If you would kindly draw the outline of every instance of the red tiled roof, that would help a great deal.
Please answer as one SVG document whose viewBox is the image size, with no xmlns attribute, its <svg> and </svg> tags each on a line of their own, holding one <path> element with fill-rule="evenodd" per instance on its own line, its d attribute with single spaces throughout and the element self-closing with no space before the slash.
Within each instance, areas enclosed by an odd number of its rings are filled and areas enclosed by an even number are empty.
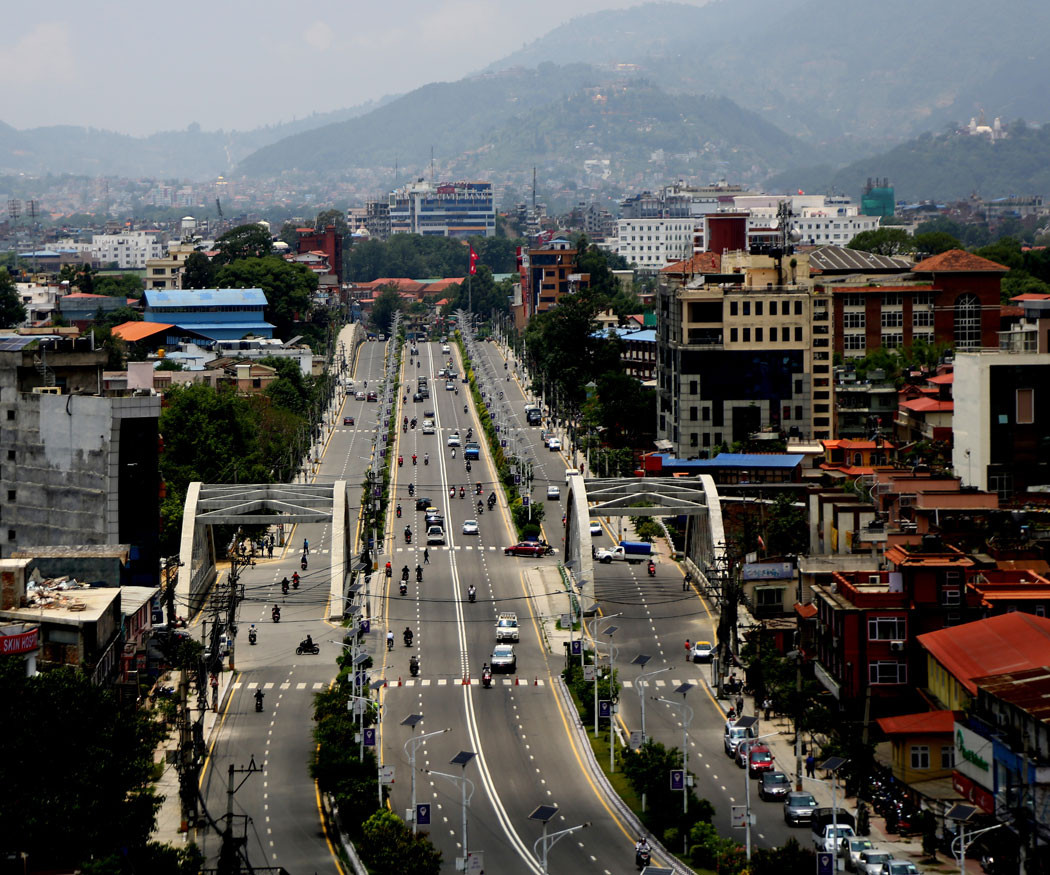
<svg viewBox="0 0 1050 875">
<path fill-rule="evenodd" d="M 1010 298 L 1011 301 L 1041 301 L 1050 299 L 1050 294 L 1040 293 L 1024 293 Z"/>
<path fill-rule="evenodd" d="M 438 280 L 426 286 L 425 291 L 428 294 L 440 292 L 444 291 L 455 285 L 461 285 L 466 279 L 462 277 L 451 277 Z"/>
<path fill-rule="evenodd" d="M 810 619 L 818 614 L 818 609 L 816 605 L 812 603 L 804 604 L 796 603 L 794 607 L 796 614 L 803 619 Z"/>
<path fill-rule="evenodd" d="M 111 333 L 128 342 L 134 342 L 163 333 L 175 326 L 171 324 L 139 321 L 129 321 L 113 327 Z"/>
<path fill-rule="evenodd" d="M 953 400 L 940 400 L 933 398 L 924 396 L 901 402 L 900 407 L 911 411 L 924 413 L 929 412 L 933 413 L 938 412 L 949 412 L 954 410 L 954 404 Z"/>
<path fill-rule="evenodd" d="M 916 640 L 974 696 L 977 689 L 973 679 L 1042 666 L 1047 662 L 1050 654 L 1050 619 L 1020 612 L 1012 612 L 920 635 Z"/>
<path fill-rule="evenodd" d="M 934 385 L 950 384 L 954 382 L 954 372 L 950 372 L 941 374 L 928 378 L 927 382 Z"/>
<path fill-rule="evenodd" d="M 709 273 L 718 273 L 720 269 L 720 255 L 715 252 L 702 252 L 694 254 L 691 258 L 673 263 L 661 268 L 661 274 L 686 274 Z"/>
<path fill-rule="evenodd" d="M 873 441 L 856 440 L 846 439 L 836 439 L 834 440 L 822 440 L 821 443 L 827 448 L 840 448 L 848 450 L 873 449 L 895 449 L 895 443 L 888 441 L 883 441 L 877 444 Z"/>
<path fill-rule="evenodd" d="M 955 712 L 947 710 L 932 711 L 893 717 L 878 718 L 877 722 L 884 733 L 888 736 L 898 735 L 943 734 L 951 735 L 954 731 L 954 724 L 958 716 Z"/>
<path fill-rule="evenodd" d="M 88 293 L 76 292 L 63 296 L 63 299 L 102 299 L 110 296 Z"/>
<path fill-rule="evenodd" d="M 984 272 L 1008 272 L 1009 268 L 1002 265 L 963 250 L 953 249 L 925 259 L 913 266 L 913 273 L 930 273 L 953 272 L 965 273 Z"/>
</svg>

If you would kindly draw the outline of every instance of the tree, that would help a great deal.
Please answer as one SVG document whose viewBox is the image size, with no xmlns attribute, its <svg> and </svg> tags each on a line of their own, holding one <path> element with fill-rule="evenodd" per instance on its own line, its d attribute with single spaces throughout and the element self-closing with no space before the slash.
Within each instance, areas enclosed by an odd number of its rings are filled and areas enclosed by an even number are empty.
<svg viewBox="0 0 1050 875">
<path fill-rule="evenodd" d="M 770 555 L 777 555 L 781 556 L 805 552 L 808 542 L 808 515 L 804 510 L 793 505 L 793 497 L 785 493 L 781 493 L 776 496 L 766 523 L 766 548 Z"/>
<path fill-rule="evenodd" d="M 123 274 L 119 275 L 98 276 L 94 281 L 94 293 L 113 297 L 132 298 L 141 298 L 144 287 L 142 279 L 138 276 L 133 274 Z"/>
<path fill-rule="evenodd" d="M 315 401 L 316 385 L 312 376 L 304 375 L 297 361 L 286 357 L 265 357 L 259 360 L 260 364 L 275 368 L 279 377 L 267 386 L 265 393 L 275 405 L 303 417 L 309 414 L 311 404 Z"/>
<path fill-rule="evenodd" d="M 756 849 L 752 855 L 750 875 L 811 875 L 816 869 L 815 854 L 811 849 L 801 847 L 798 841 L 792 837 L 779 847 Z"/>
<path fill-rule="evenodd" d="M 402 309 L 402 302 L 399 294 L 395 286 L 384 286 L 373 302 L 371 317 L 371 324 L 376 333 L 389 334 L 391 324 L 394 314 Z"/>
<path fill-rule="evenodd" d="M 963 244 L 955 237 L 945 232 L 933 231 L 934 232 L 916 233 L 913 239 L 913 244 L 916 251 L 930 255 L 935 255 L 950 250 L 963 248 Z"/>
<path fill-rule="evenodd" d="M 247 224 L 232 229 L 221 236 L 216 242 L 217 253 L 214 257 L 216 265 L 226 265 L 239 259 L 262 258 L 272 254 L 272 239 L 269 231 L 265 226 L 258 224 Z"/>
<path fill-rule="evenodd" d="M 33 870 L 77 868 L 80 864 L 120 854 L 145 854 L 159 804 L 152 786 L 152 756 L 165 730 L 148 710 L 120 700 L 111 688 L 95 685 L 85 672 L 67 666 L 27 677 L 22 659 L 3 656 L 0 660 L 0 695 L 4 702 L 18 704 L 0 710 L 0 735 L 9 754 L 0 759 L 0 779 L 7 791 L 0 797 L 0 823 L 17 825 L 17 830 L 8 829 L 6 849 L 25 852 Z M 15 756 L 13 752 L 32 750 L 62 751 L 62 756 Z"/>
<path fill-rule="evenodd" d="M 653 833 L 675 825 L 679 831 L 687 829 L 698 821 L 709 822 L 714 814 L 714 808 L 707 800 L 698 798 L 693 791 L 689 791 L 688 812 L 683 816 L 680 791 L 671 790 L 668 776 L 671 770 L 682 768 L 682 752 L 677 748 L 668 748 L 661 743 L 648 738 L 635 752 L 625 751 L 622 756 L 623 773 L 637 794 L 646 796 L 646 810 L 642 815 L 643 822 Z"/>
<path fill-rule="evenodd" d="M 411 872 L 415 875 L 440 875 L 442 855 L 434 846 L 426 833 L 414 835 L 411 829 L 394 813 L 385 809 L 379 809 L 363 825 L 363 837 L 360 848 L 370 870 L 378 872 Z"/>
<path fill-rule="evenodd" d="M 314 224 L 314 228 L 318 231 L 322 231 L 330 225 L 334 226 L 337 233 L 346 238 L 350 233 L 345 211 L 337 209 L 328 209 L 317 214 Z"/>
<path fill-rule="evenodd" d="M 27 312 L 18 293 L 16 284 L 6 269 L 0 269 L 0 328 L 12 328 L 24 322 L 27 316 Z"/>
<path fill-rule="evenodd" d="M 905 231 L 899 228 L 880 228 L 876 230 L 859 232 L 848 244 L 848 248 L 886 256 L 892 256 L 904 254 L 915 251 L 915 245 L 912 237 Z"/>
<path fill-rule="evenodd" d="M 211 260 L 202 252 L 193 252 L 185 260 L 181 275 L 181 284 L 183 289 L 207 289 L 214 288 L 216 269 Z"/>
<path fill-rule="evenodd" d="M 277 336 L 287 339 L 292 335 L 294 323 L 307 320 L 311 307 L 311 294 L 317 289 L 318 277 L 304 265 L 289 263 L 278 257 L 272 256 L 260 258 L 244 258 L 222 266 L 215 275 L 216 288 L 261 288 L 267 299 L 266 316 L 275 325 Z"/>
</svg>

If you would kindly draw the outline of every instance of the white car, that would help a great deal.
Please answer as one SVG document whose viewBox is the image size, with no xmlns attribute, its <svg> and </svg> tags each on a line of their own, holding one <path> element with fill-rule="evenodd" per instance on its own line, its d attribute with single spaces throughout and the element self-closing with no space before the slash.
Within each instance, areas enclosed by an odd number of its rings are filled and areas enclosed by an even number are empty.
<svg viewBox="0 0 1050 875">
<path fill-rule="evenodd" d="M 556 485 L 548 485 L 546 496 L 548 500 L 556 500 L 560 499 L 560 488 Z"/>
<path fill-rule="evenodd" d="M 442 353 L 445 354 L 449 354 L 450 352 L 450 348 L 448 344 L 444 344 L 442 347 Z"/>
<path fill-rule="evenodd" d="M 548 449 L 551 451 L 561 451 L 561 442 L 559 438 L 553 437 L 548 441 Z"/>
<path fill-rule="evenodd" d="M 874 850 L 874 846 L 871 840 L 863 837 L 856 837 L 848 840 L 847 845 L 845 850 L 844 861 L 846 869 L 853 871 L 857 871 L 862 853 L 866 851 L 870 851 Z"/>
<path fill-rule="evenodd" d="M 448 436 L 447 441 L 447 447 L 461 447 L 461 441 L 460 436 L 458 432 L 454 432 Z"/>
<path fill-rule="evenodd" d="M 440 525 L 430 525 L 427 531 L 427 536 L 426 540 L 428 545 L 444 545 L 446 542 L 444 532 Z"/>
<path fill-rule="evenodd" d="M 433 421 L 429 419 L 424 419 L 422 423 L 422 433 L 425 435 L 431 435 L 435 434 L 435 426 Z"/>
<path fill-rule="evenodd" d="M 596 537 L 601 535 L 603 530 L 601 525 L 598 520 L 590 520 L 590 533 L 592 537 Z"/>
<path fill-rule="evenodd" d="M 357 391 L 355 394 L 355 400 L 364 401 L 366 397 L 365 392 L 361 391 Z"/>
<path fill-rule="evenodd" d="M 466 535 L 475 535 L 479 534 L 479 528 L 477 520 L 473 519 L 468 519 L 463 522 L 462 533 Z"/>
</svg>

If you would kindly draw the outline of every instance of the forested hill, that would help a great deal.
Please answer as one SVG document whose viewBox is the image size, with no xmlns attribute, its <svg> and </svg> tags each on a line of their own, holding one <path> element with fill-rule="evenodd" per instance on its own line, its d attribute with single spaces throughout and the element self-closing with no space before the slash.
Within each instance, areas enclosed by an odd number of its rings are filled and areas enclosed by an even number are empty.
<svg viewBox="0 0 1050 875">
<path fill-rule="evenodd" d="M 928 200 L 944 202 L 968 198 L 972 193 L 984 197 L 997 197 L 1009 195 L 1050 194 L 1050 124 L 1039 128 L 1015 124 L 1009 126 L 1009 138 L 992 143 L 985 137 L 959 134 L 923 135 L 883 153 L 857 161 L 837 170 L 825 167 L 789 172 L 773 177 L 769 184 L 775 190 L 793 190 L 796 186 L 808 191 L 839 191 L 858 194 L 869 177 L 888 177 L 899 200 L 910 201 Z"/>
</svg>

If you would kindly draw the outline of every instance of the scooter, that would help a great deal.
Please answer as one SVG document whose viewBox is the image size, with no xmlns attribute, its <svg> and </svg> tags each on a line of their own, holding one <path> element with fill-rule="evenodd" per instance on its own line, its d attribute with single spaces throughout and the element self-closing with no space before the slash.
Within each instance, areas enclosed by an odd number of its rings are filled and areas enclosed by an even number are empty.
<svg viewBox="0 0 1050 875">
<path fill-rule="evenodd" d="M 459 492 L 459 496 L 462 500 L 465 496 L 465 491 L 464 487 L 460 487 Z"/>
<path fill-rule="evenodd" d="M 642 848 L 640 849 L 636 849 L 635 864 L 638 869 L 641 870 L 650 865 L 651 857 L 651 851 L 647 848 Z"/>
<path fill-rule="evenodd" d="M 416 579 L 417 583 L 421 583 L 423 580 L 423 573 L 422 568 L 417 566 L 416 573 Z"/>
<path fill-rule="evenodd" d="M 410 630 L 406 630 L 403 634 L 404 643 L 406 647 L 411 647 L 413 640 L 413 634 Z"/>
<path fill-rule="evenodd" d="M 273 623 L 280 623 L 281 613 L 279 608 L 275 606 L 272 610 L 271 615 Z"/>
<path fill-rule="evenodd" d="M 401 518 L 402 514 L 402 509 L 399 503 L 396 507 L 396 516 L 397 518 Z"/>
<path fill-rule="evenodd" d="M 298 573 L 293 573 L 292 580 L 292 588 L 296 590 L 299 588 L 300 580 Z"/>
<path fill-rule="evenodd" d="M 253 629 L 249 631 L 248 639 L 250 645 L 256 645 L 257 641 L 257 632 Z"/>
<path fill-rule="evenodd" d="M 492 679 L 492 675 L 490 670 L 485 670 L 482 674 L 482 683 L 483 687 L 487 689 L 491 687 Z"/>
<path fill-rule="evenodd" d="M 387 650 L 391 652 L 394 648 L 394 640 L 392 636 L 388 636 L 387 641 Z"/>
<path fill-rule="evenodd" d="M 401 596 L 406 596 L 408 588 L 406 581 L 402 580 L 399 585 L 399 592 Z"/>
<path fill-rule="evenodd" d="M 425 455 L 424 458 L 424 463 L 425 465 L 429 465 L 429 455 Z"/>
<path fill-rule="evenodd" d="M 656 568 L 654 563 L 650 562 L 648 566 L 648 574 L 651 578 L 656 576 Z"/>
<path fill-rule="evenodd" d="M 417 466 L 417 455 L 413 454 L 412 458 L 412 462 L 413 466 Z"/>
<path fill-rule="evenodd" d="M 263 712 L 263 698 L 264 694 L 261 690 L 257 690 L 255 694 L 255 712 Z"/>
<path fill-rule="evenodd" d="M 308 559 L 304 556 L 301 560 L 301 570 L 305 572 L 308 567 Z"/>
<path fill-rule="evenodd" d="M 399 455 L 398 460 L 398 466 L 401 467 L 403 466 L 403 457 Z"/>
<path fill-rule="evenodd" d="M 282 594 L 287 595 L 289 591 L 289 583 L 286 577 L 282 582 L 281 586 L 282 590 Z"/>
<path fill-rule="evenodd" d="M 468 601 L 473 604 L 476 600 L 476 590 L 472 585 L 468 590 Z"/>
<path fill-rule="evenodd" d="M 413 483 L 410 483 L 408 488 L 409 496 L 413 497 L 415 493 L 415 488 Z"/>
<path fill-rule="evenodd" d="M 412 537 L 412 533 L 410 529 L 406 527 L 404 534 L 406 544 L 411 544 Z"/>
<path fill-rule="evenodd" d="M 296 649 L 296 655 L 310 654 L 315 655 L 319 654 L 320 648 L 318 644 L 315 641 L 308 645 L 304 639 Z"/>
<path fill-rule="evenodd" d="M 418 677 L 420 670 L 420 665 L 419 656 L 414 655 L 410 659 L 409 666 L 410 673 L 412 677 Z"/>
<path fill-rule="evenodd" d="M 465 415 L 468 411 L 468 405 L 464 405 L 464 413 Z"/>
</svg>

